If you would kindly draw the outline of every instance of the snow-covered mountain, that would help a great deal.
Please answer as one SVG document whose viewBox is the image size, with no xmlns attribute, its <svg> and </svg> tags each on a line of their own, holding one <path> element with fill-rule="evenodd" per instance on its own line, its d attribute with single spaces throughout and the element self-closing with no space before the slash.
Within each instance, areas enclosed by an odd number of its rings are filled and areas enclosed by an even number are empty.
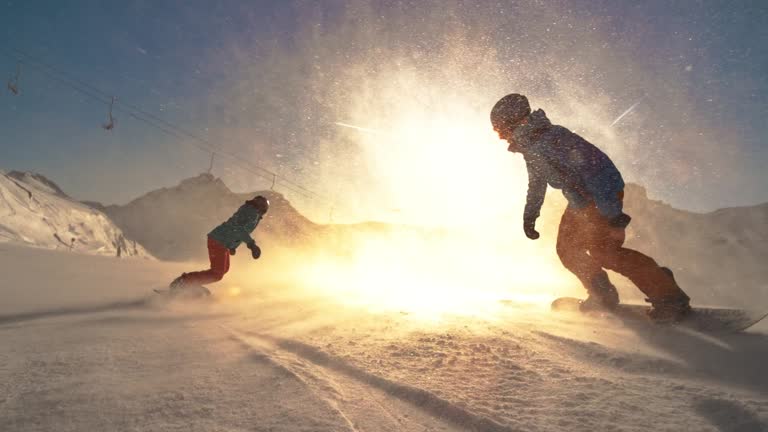
<svg viewBox="0 0 768 432">
<path fill-rule="evenodd" d="M 313 237 L 320 228 L 303 216 L 279 193 L 268 191 L 240 194 L 232 192 L 223 181 L 208 174 L 203 174 L 184 180 L 177 186 L 155 190 L 140 197 L 123 206 L 113 205 L 102 207 L 104 212 L 129 236 L 143 245 L 156 257 L 166 260 L 202 259 L 208 256 L 205 247 L 205 236 L 210 230 L 230 217 L 235 210 L 247 200 L 259 194 L 267 196 L 270 201 L 269 216 L 261 223 L 255 236 L 260 240 L 277 241 L 284 245 L 305 241 Z"/>
<path fill-rule="evenodd" d="M 112 256 L 130 256 L 151 257 L 140 244 L 126 236 L 104 213 L 76 201 L 68 196 L 54 183 L 40 174 L 14 171 L 6 172 L 0 171 L 0 242 L 9 242 L 49 249 L 61 249 L 93 254 Z"/>
</svg>

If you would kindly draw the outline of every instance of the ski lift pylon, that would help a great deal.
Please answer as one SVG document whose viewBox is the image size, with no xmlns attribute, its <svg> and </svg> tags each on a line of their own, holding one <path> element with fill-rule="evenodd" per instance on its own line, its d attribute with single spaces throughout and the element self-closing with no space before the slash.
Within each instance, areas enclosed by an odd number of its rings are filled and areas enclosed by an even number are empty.
<svg viewBox="0 0 768 432">
<path fill-rule="evenodd" d="M 215 152 L 212 152 L 209 166 L 207 173 L 210 174 L 211 174 L 213 167 L 216 154 Z"/>
<path fill-rule="evenodd" d="M 115 119 L 112 114 L 114 104 L 116 100 L 116 96 L 112 96 L 110 104 L 108 114 L 108 121 L 107 123 L 102 125 L 102 126 L 105 130 L 109 131 L 113 129 L 115 125 Z"/>
<path fill-rule="evenodd" d="M 19 61 L 17 64 L 16 74 L 8 79 L 7 84 L 7 89 L 15 95 L 19 95 L 19 83 L 21 72 L 21 64 Z"/>
</svg>

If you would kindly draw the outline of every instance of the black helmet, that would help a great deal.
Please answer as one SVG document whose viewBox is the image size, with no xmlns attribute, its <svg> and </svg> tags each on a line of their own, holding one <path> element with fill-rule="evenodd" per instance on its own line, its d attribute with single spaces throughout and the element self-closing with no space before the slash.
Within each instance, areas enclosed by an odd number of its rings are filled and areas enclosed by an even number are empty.
<svg viewBox="0 0 768 432">
<path fill-rule="evenodd" d="M 267 213 L 270 204 L 267 198 L 263 196 L 259 195 L 252 200 L 251 203 L 259 212 L 259 213 L 263 215 Z"/>
<path fill-rule="evenodd" d="M 499 132 L 513 128 L 532 112 L 527 98 L 523 95 L 513 93 L 505 96 L 498 101 L 491 110 L 490 118 L 494 129 Z"/>
</svg>

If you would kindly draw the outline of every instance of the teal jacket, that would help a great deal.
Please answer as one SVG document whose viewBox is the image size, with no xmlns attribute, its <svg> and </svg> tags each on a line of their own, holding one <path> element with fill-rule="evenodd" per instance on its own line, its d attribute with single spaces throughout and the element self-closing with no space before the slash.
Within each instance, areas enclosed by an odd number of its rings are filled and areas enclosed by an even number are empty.
<svg viewBox="0 0 768 432">
<path fill-rule="evenodd" d="M 250 235 L 253 232 L 263 216 L 250 202 L 246 202 L 225 222 L 218 226 L 209 233 L 208 236 L 219 242 L 228 249 L 235 249 L 242 243 L 251 244 L 255 242 Z"/>
</svg>

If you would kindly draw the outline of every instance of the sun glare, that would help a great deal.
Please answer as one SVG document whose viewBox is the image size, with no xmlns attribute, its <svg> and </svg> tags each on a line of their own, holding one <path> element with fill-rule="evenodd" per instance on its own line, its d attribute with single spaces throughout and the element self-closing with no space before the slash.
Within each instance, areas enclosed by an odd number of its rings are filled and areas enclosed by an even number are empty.
<svg viewBox="0 0 768 432">
<path fill-rule="evenodd" d="M 446 315 L 474 315 L 491 316 L 508 302 L 547 304 L 560 288 L 568 284 L 566 277 L 557 267 L 523 250 L 515 252 L 511 248 L 465 233 L 446 233 L 438 238 L 411 233 L 392 233 L 362 236 L 356 243 L 353 253 L 346 257 L 333 258 L 326 256 L 313 259 L 296 273 L 302 275 L 304 285 L 328 294 L 337 301 L 380 311 L 396 311 L 434 320 Z"/>
<path fill-rule="evenodd" d="M 521 174 L 512 169 L 514 162 L 504 151 L 505 147 L 488 123 L 486 116 L 457 107 L 453 112 L 433 113 L 422 111 L 401 113 L 385 134 L 361 134 L 360 139 L 368 157 L 368 166 L 374 174 L 381 174 L 378 178 L 399 209 L 403 209 L 405 222 L 429 225 L 469 224 L 510 208 L 515 197 L 520 195 L 525 183 L 515 185 L 515 180 Z"/>
<path fill-rule="evenodd" d="M 527 183 L 527 173 L 522 160 L 506 152 L 506 145 L 491 127 L 485 101 L 439 87 L 439 83 L 418 82 L 400 77 L 394 85 L 382 83 L 375 101 L 360 99 L 343 121 L 337 122 L 340 130 L 357 141 L 366 161 L 366 174 L 377 180 L 369 195 L 385 198 L 399 210 L 393 215 L 383 208 L 377 214 L 380 220 L 424 227 L 423 231 L 444 229 L 440 235 L 394 230 L 385 234 L 361 235 L 350 248 L 355 252 L 342 258 L 323 256 L 314 260 L 300 271 L 309 286 L 320 287 L 338 300 L 372 308 L 400 311 L 432 318 L 447 314 L 488 316 L 506 301 L 546 304 L 558 289 L 572 282 L 552 258 L 555 252 L 540 254 L 541 249 L 518 234 Z"/>
</svg>

